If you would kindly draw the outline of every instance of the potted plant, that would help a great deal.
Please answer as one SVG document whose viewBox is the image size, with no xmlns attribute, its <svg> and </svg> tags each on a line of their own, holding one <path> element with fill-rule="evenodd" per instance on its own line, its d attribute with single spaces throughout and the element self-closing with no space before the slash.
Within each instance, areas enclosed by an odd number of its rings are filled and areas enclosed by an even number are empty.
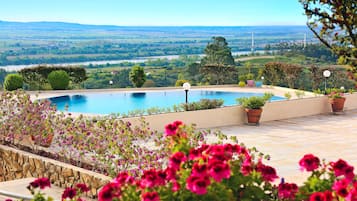
<svg viewBox="0 0 357 201">
<path fill-rule="evenodd" d="M 245 109 L 246 113 L 247 113 L 248 123 L 251 123 L 258 124 L 259 122 L 262 111 L 262 108 L 268 100 L 270 100 L 273 95 L 272 93 L 266 93 L 262 96 L 258 96 L 244 97 L 236 99 L 238 103 L 242 105 Z"/>
<path fill-rule="evenodd" d="M 250 73 L 249 72 L 246 76 L 247 82 L 247 86 L 252 87 L 256 86 L 255 85 L 254 78 L 254 74 Z"/>
<path fill-rule="evenodd" d="M 346 98 L 342 95 L 344 95 L 342 88 L 341 90 L 337 89 L 332 89 L 328 95 L 329 101 L 329 102 L 331 105 L 332 110 L 334 113 L 337 112 L 342 112 L 344 107 L 344 105 Z"/>
</svg>

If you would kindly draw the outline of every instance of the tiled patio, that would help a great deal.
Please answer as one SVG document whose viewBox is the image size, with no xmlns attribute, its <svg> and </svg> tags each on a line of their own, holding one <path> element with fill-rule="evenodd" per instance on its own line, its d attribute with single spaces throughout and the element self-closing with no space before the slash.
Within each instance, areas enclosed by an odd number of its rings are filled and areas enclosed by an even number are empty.
<svg viewBox="0 0 357 201">
<path fill-rule="evenodd" d="M 271 156 L 271 160 L 266 163 L 276 167 L 279 176 L 284 177 L 287 182 L 296 182 L 301 184 L 307 174 L 303 173 L 299 170 L 298 162 L 304 154 L 311 153 L 323 159 L 330 161 L 335 161 L 340 158 L 344 159 L 352 165 L 357 167 L 357 110 L 352 110 L 339 115 L 328 114 L 324 115 L 311 116 L 300 118 L 275 121 L 262 123 L 258 126 L 250 126 L 246 125 L 242 126 L 222 127 L 219 128 L 222 132 L 229 136 L 233 135 L 237 136 L 239 141 L 250 147 L 255 147 L 260 151 Z"/>
<path fill-rule="evenodd" d="M 304 173 L 299 170 L 298 162 L 304 154 L 311 153 L 323 159 L 330 161 L 335 161 L 340 158 L 344 159 L 357 168 L 357 110 L 353 110 L 337 115 L 330 114 L 311 116 L 277 121 L 265 122 L 257 126 L 242 125 L 238 126 L 222 127 L 218 128 L 224 133 L 229 136 L 233 135 L 237 136 L 239 141 L 250 147 L 255 147 L 260 151 L 271 156 L 271 160 L 264 162 L 276 168 L 279 176 L 284 177 L 287 182 L 294 182 L 301 184 L 308 174 Z M 23 181 L 18 183 L 12 183 L 11 187 L 6 182 L 7 189 L 12 192 L 23 193 L 19 188 L 22 185 L 25 190 Z M 0 196 L 0 201 L 4 200 L 5 196 Z M 49 194 L 58 196 L 59 193 Z M 210 141 L 215 140 L 212 137 Z M 4 186 L 0 186 L 0 190 Z"/>
</svg>

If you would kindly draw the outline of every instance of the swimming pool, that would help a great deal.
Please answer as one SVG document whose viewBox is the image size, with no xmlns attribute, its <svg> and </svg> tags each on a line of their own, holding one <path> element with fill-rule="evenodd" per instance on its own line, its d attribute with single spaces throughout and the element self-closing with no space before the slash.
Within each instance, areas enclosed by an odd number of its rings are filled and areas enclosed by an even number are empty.
<svg viewBox="0 0 357 201">
<path fill-rule="evenodd" d="M 83 94 L 53 97 L 48 99 L 55 105 L 56 105 L 58 110 L 64 111 L 67 105 L 68 107 L 68 112 L 99 114 L 108 114 L 115 113 L 126 114 L 130 111 L 136 110 L 138 109 L 143 110 L 154 107 L 165 108 L 172 108 L 173 105 L 178 105 L 185 102 L 185 91 L 181 90 L 171 90 L 169 91 L 132 92 L 123 92 L 101 93 Z M 262 93 L 232 92 L 203 90 L 190 90 L 188 93 L 188 102 L 198 101 L 201 99 L 224 99 L 224 106 L 237 105 L 235 99 L 241 97 L 258 96 L 262 96 Z M 271 101 L 282 100 L 285 98 L 274 96 Z"/>
</svg>

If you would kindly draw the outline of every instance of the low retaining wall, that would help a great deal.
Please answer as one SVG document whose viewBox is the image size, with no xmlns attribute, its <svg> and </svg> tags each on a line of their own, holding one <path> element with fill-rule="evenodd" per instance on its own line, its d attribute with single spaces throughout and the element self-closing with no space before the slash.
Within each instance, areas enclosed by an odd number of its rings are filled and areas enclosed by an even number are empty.
<svg viewBox="0 0 357 201">
<path fill-rule="evenodd" d="M 9 181 L 11 180 L 32 177 L 38 178 L 39 177 L 45 177 L 49 178 L 54 185 L 58 186 L 63 188 L 72 186 L 78 183 L 84 183 L 89 186 L 90 190 L 87 194 L 91 197 L 96 196 L 102 186 L 112 179 L 111 178 L 97 173 L 80 168 L 57 161 L 12 148 L 6 146 L 0 145 L 0 181 Z"/>
<path fill-rule="evenodd" d="M 240 125 L 246 123 L 246 115 L 243 108 L 240 106 L 233 106 L 229 107 L 225 107 L 216 109 L 181 112 L 175 113 L 170 113 L 146 116 L 144 118 L 149 124 L 151 129 L 163 131 L 165 125 L 176 120 L 180 120 L 187 124 L 196 124 L 198 128 L 210 128 L 226 126 Z M 264 106 L 261 121 L 262 122 L 286 119 L 321 114 L 326 114 L 331 112 L 331 107 L 326 96 L 319 96 L 317 97 L 306 98 L 272 102 L 268 103 Z M 352 94 L 346 94 L 345 110 L 352 110 L 357 109 L 357 93 Z M 140 117 L 135 117 L 133 118 L 125 118 L 124 120 L 130 122 L 135 125 L 140 125 Z"/>
</svg>

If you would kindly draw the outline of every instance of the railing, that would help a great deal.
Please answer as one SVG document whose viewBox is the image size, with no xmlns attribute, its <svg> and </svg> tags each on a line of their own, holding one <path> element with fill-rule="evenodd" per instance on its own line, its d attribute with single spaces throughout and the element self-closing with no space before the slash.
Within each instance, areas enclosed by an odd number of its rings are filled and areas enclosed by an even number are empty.
<svg viewBox="0 0 357 201">
<path fill-rule="evenodd" d="M 21 199 L 19 200 L 29 201 L 33 199 L 33 197 L 24 195 L 17 194 L 12 192 L 1 190 L 0 191 L 0 195 L 10 198 Z"/>
</svg>

